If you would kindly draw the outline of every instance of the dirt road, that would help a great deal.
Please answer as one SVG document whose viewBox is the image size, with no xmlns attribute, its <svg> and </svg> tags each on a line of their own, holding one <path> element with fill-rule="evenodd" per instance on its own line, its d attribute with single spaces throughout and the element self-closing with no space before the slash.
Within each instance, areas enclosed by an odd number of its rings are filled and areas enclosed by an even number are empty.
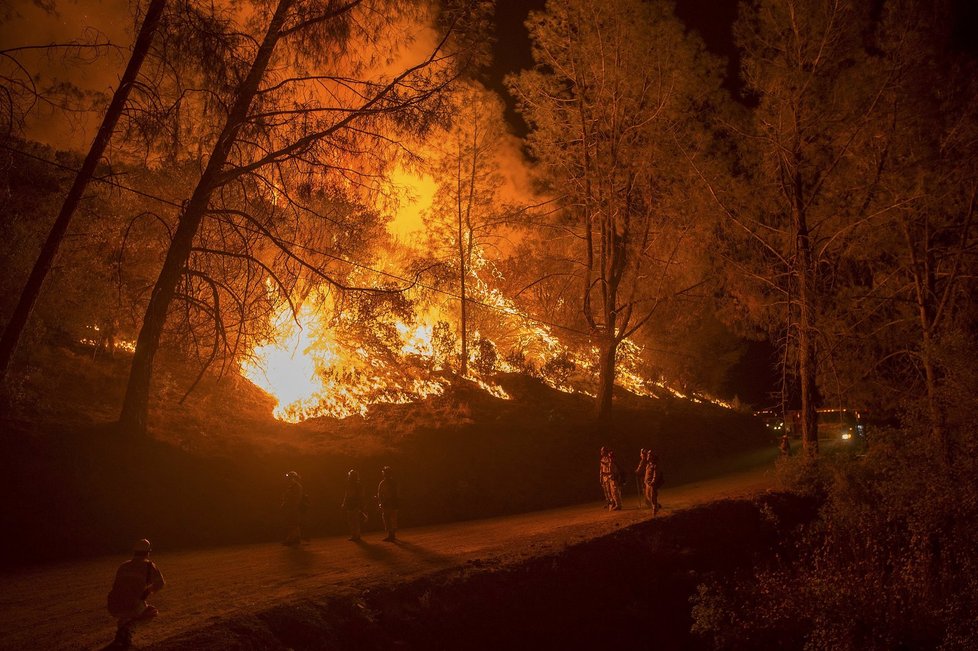
<svg viewBox="0 0 978 651">
<path fill-rule="evenodd" d="M 167 588 L 151 599 L 162 615 L 136 633 L 139 646 L 151 644 L 238 612 L 267 607 L 273 602 L 301 595 L 340 594 L 414 578 L 431 571 L 474 563 L 504 563 L 554 550 L 601 535 L 651 517 L 650 511 L 636 508 L 636 496 L 631 491 L 623 511 L 611 513 L 594 503 L 553 510 L 491 519 L 404 530 L 399 535 L 404 539 L 394 544 L 381 542 L 382 533 L 370 533 L 359 545 L 340 537 L 319 539 L 295 548 L 264 544 L 169 553 L 161 548 L 152 555 L 167 580 Z M 114 557 L 44 566 L 0 575 L 0 649 L 98 649 L 112 640 L 115 624 L 105 610 L 105 598 L 117 565 L 126 558 Z M 663 490 L 660 500 L 665 508 L 659 517 L 712 500 L 755 494 L 773 486 L 771 471 L 763 469 Z"/>
</svg>

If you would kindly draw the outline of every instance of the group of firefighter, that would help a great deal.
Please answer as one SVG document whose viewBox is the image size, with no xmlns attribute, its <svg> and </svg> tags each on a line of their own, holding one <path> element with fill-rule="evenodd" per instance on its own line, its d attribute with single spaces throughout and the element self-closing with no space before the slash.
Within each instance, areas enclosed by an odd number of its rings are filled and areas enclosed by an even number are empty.
<svg viewBox="0 0 978 651">
<path fill-rule="evenodd" d="M 162 589 L 165 583 L 161 572 L 150 558 L 151 542 L 143 538 L 134 544 L 132 558 L 119 567 L 107 600 L 107 610 L 117 621 L 116 637 L 108 649 L 131 649 L 133 631 L 135 627 L 156 617 L 158 610 L 146 602 L 150 595 Z M 304 540 L 302 528 L 309 502 L 298 472 L 290 471 L 285 474 L 285 484 L 281 507 L 286 527 L 285 545 L 298 545 Z M 352 469 L 347 473 L 344 496 L 341 507 L 345 514 L 350 533 L 349 541 L 360 541 L 362 525 L 367 521 L 365 498 L 358 471 Z M 386 533 L 385 542 L 395 542 L 399 504 L 398 485 L 389 466 L 382 468 L 382 477 L 376 493 L 376 498 Z"/>
<path fill-rule="evenodd" d="M 658 492 L 663 480 L 657 457 L 652 450 L 643 448 L 640 452 L 639 464 L 634 471 L 637 486 L 640 497 L 640 508 L 652 508 L 653 515 L 657 514 L 661 507 L 658 501 Z M 607 509 L 613 511 L 622 510 L 622 490 L 627 478 L 626 474 L 616 459 L 614 450 L 607 447 L 601 447 L 600 452 L 599 478 L 605 498 Z"/>
<path fill-rule="evenodd" d="M 298 545 L 304 540 L 303 526 L 308 505 L 308 497 L 302 485 L 299 472 L 291 471 L 286 474 L 286 482 L 281 508 L 285 520 L 286 532 L 283 544 L 290 546 Z M 367 504 L 358 471 L 351 468 L 347 473 L 343 500 L 341 504 L 350 534 L 348 539 L 352 541 L 360 541 L 363 524 L 367 521 Z M 382 476 L 375 496 L 386 534 L 382 541 L 389 542 L 396 542 L 396 531 L 398 526 L 399 494 L 398 486 L 390 466 L 384 466 L 381 472 Z"/>
<path fill-rule="evenodd" d="M 164 587 L 163 575 L 149 557 L 151 546 L 148 540 L 142 539 L 135 544 L 132 559 L 120 565 L 108 601 L 109 612 L 117 619 L 118 627 L 115 641 L 110 648 L 130 648 L 133 626 L 156 617 L 158 609 L 146 603 L 148 596 Z M 283 494 L 282 507 L 286 528 L 285 545 L 298 545 L 303 539 L 302 524 L 309 503 L 298 472 L 289 471 L 285 476 L 286 484 Z M 638 467 L 634 470 L 643 508 L 651 508 L 654 516 L 659 511 L 658 492 L 662 479 L 657 457 L 651 449 L 641 449 Z M 347 474 L 342 509 L 345 513 L 351 541 L 360 541 L 362 526 L 367 519 L 364 493 L 357 470 L 351 469 Z M 627 477 L 615 458 L 615 452 L 606 446 L 600 449 L 600 480 L 608 510 L 617 511 L 622 509 L 622 488 Z M 382 478 L 377 490 L 376 497 L 387 536 L 382 540 L 390 542 L 396 541 L 397 517 L 399 507 L 398 488 L 390 466 L 382 468 Z"/>
</svg>

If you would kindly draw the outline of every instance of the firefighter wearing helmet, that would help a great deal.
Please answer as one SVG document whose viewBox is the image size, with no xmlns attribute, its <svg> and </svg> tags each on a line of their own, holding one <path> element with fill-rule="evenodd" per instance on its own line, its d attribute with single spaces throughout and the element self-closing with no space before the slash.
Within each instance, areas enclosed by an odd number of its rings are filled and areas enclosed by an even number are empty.
<svg viewBox="0 0 978 651">
<path fill-rule="evenodd" d="M 615 458 L 615 454 L 613 450 L 603 446 L 600 451 L 599 477 L 608 510 L 616 511 L 621 509 L 621 484 L 622 472 L 620 467 Z"/>
<path fill-rule="evenodd" d="M 663 480 L 663 476 L 659 465 L 659 461 L 657 455 L 649 449 L 648 454 L 648 462 L 645 471 L 644 481 L 645 491 L 645 498 L 653 510 L 653 515 L 657 514 L 661 508 L 658 498 L 659 489 Z"/>
<path fill-rule="evenodd" d="M 396 534 L 398 526 L 398 515 L 400 503 L 398 483 L 390 466 L 384 466 L 382 470 L 382 479 L 378 486 L 376 497 L 386 533 L 384 542 L 397 542 Z"/>
<path fill-rule="evenodd" d="M 286 484 L 283 493 L 281 508 L 285 524 L 286 534 L 282 544 L 292 546 L 300 544 L 302 540 L 302 520 L 308 504 L 308 500 L 304 491 L 299 473 L 295 471 L 288 471 L 285 476 Z"/>
<path fill-rule="evenodd" d="M 357 469 L 350 469 L 347 474 L 344 496 L 341 507 L 345 514 L 350 534 L 349 541 L 360 541 L 362 526 L 368 518 L 365 511 L 364 492 Z"/>
<path fill-rule="evenodd" d="M 117 619 L 117 630 L 114 642 L 109 648 L 122 649 L 131 648 L 133 628 L 155 617 L 158 613 L 157 608 L 146 603 L 147 598 L 164 587 L 165 583 L 161 573 L 153 561 L 148 559 L 152 547 L 148 540 L 142 539 L 134 544 L 132 558 L 119 566 L 110 592 L 107 599 L 107 607 L 111 615 Z"/>
</svg>

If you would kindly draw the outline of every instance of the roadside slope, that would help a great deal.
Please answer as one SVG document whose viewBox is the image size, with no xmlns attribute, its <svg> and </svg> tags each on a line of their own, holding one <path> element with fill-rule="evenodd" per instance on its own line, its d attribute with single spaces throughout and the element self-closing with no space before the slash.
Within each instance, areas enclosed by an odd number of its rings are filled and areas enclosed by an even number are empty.
<svg viewBox="0 0 978 651">
<path fill-rule="evenodd" d="M 668 397 L 658 400 L 622 395 L 616 399 L 614 428 L 596 427 L 588 396 L 561 393 L 530 377 L 499 378 L 513 399 L 501 400 L 464 381 L 445 394 L 419 403 L 379 406 L 369 417 L 272 424 L 267 413 L 251 427 L 228 418 L 224 424 L 192 417 L 212 405 L 215 419 L 233 409 L 247 410 L 248 401 L 223 393 L 197 397 L 197 406 L 181 425 L 173 422 L 156 432 L 160 439 L 131 441 L 110 424 L 82 425 L 78 419 L 57 421 L 36 412 L 7 422 L 0 398 L 0 504 L 5 528 L 18 534 L 0 537 L 0 568 L 126 552 L 134 539 L 146 537 L 168 550 L 269 542 L 278 539 L 284 472 L 297 470 L 310 497 L 309 530 L 316 537 L 342 534 L 346 527 L 339 506 L 348 469 L 358 469 L 368 491 L 376 487 L 383 465 L 395 468 L 404 493 L 403 526 L 411 527 L 557 508 L 597 499 L 601 493 L 595 479 L 600 445 L 612 445 L 626 470 L 636 467 L 640 447 L 656 449 L 669 487 L 749 467 L 774 449 L 761 422 L 748 414 Z"/>
</svg>

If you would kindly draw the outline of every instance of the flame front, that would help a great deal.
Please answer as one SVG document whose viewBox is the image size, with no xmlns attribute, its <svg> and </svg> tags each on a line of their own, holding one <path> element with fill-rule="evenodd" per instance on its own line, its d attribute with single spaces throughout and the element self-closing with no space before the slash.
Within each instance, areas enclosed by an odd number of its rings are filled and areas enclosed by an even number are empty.
<svg viewBox="0 0 978 651">
<path fill-rule="evenodd" d="M 274 330 L 275 336 L 271 342 L 255 348 L 250 359 L 242 363 L 242 374 L 254 383 L 275 397 L 278 403 L 274 412 L 275 417 L 296 423 L 301 418 L 289 416 L 308 403 L 323 387 L 316 369 L 328 366 L 335 360 L 335 356 L 328 348 L 314 347 L 311 319 L 307 309 L 302 309 L 293 321 L 289 310 L 285 309 L 280 311 L 275 320 Z"/>
<path fill-rule="evenodd" d="M 438 375 L 443 369 L 433 343 L 436 316 L 429 314 L 426 322 L 410 324 L 397 320 L 392 326 L 399 339 L 399 346 L 388 355 L 372 354 L 357 342 L 342 342 L 335 334 L 335 329 L 324 321 L 321 310 L 304 305 L 293 319 L 290 307 L 285 304 L 274 319 L 271 341 L 254 349 L 251 356 L 241 364 L 242 374 L 277 400 L 274 417 L 291 423 L 322 416 L 341 418 L 357 415 L 366 416 L 371 405 L 408 403 L 444 393 L 449 381 Z M 590 347 L 577 351 L 568 348 L 553 334 L 548 326 L 534 323 L 498 292 L 486 291 L 481 298 L 490 300 L 504 317 L 519 322 L 518 346 L 533 353 L 539 379 L 554 389 L 593 396 L 594 364 L 598 351 Z M 702 394 L 687 394 L 671 386 L 665 380 L 644 378 L 641 373 L 642 348 L 627 340 L 620 345 L 616 383 L 634 394 L 651 398 L 661 398 L 666 395 L 731 408 L 730 404 Z M 470 373 L 467 378 L 489 394 L 501 399 L 511 398 L 498 384 L 473 369 L 477 361 L 473 352 L 470 356 Z M 520 372 L 519 368 L 504 360 L 498 360 L 497 371 Z M 549 363 L 562 358 L 568 361 L 563 373 L 552 369 L 558 366 Z"/>
<path fill-rule="evenodd" d="M 436 342 L 438 327 L 450 331 L 453 317 L 442 314 L 437 306 L 429 306 L 422 315 L 412 311 L 408 322 L 390 317 L 373 318 L 368 324 L 355 324 L 352 317 L 334 316 L 331 322 L 324 316 L 334 311 L 309 300 L 293 318 L 291 307 L 284 302 L 272 322 L 270 341 L 253 349 L 251 356 L 241 364 L 242 374 L 277 399 L 274 416 L 292 423 L 319 416 L 341 418 L 367 415 L 370 405 L 385 403 L 410 403 L 445 392 L 453 361 L 461 354 L 457 343 Z M 471 274 L 471 299 L 484 309 L 492 310 L 494 320 L 507 334 L 506 341 L 490 341 L 477 331 L 470 334 L 472 342 L 483 342 L 494 351 L 502 344 L 508 352 L 520 351 L 522 363 L 513 363 L 504 355 L 487 363 L 477 357 L 478 345 L 470 345 L 466 379 L 500 400 L 511 398 L 492 378 L 493 372 L 530 373 L 558 391 L 594 396 L 598 350 L 589 344 L 570 347 L 553 333 L 553 329 L 530 318 L 499 290 L 485 282 L 481 276 L 496 274 L 492 264 L 481 258 Z M 616 384 L 637 395 L 656 399 L 668 396 L 732 408 L 729 404 L 705 395 L 676 389 L 663 378 L 650 378 L 641 372 L 649 367 L 641 347 L 627 339 L 618 348 Z M 357 339 L 356 330 L 369 335 L 363 340 Z"/>
</svg>

